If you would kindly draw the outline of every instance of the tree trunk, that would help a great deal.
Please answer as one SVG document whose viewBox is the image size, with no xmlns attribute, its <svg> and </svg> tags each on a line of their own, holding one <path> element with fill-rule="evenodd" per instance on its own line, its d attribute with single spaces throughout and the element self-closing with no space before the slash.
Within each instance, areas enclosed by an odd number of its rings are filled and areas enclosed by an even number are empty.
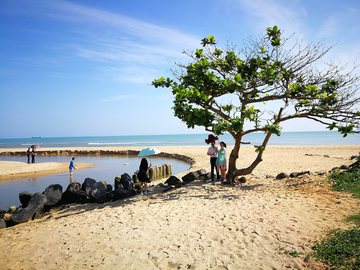
<svg viewBox="0 0 360 270">
<path fill-rule="evenodd" d="M 237 176 L 246 175 L 250 174 L 262 160 L 263 151 L 264 151 L 268 142 L 272 134 L 268 132 L 265 137 L 262 146 L 264 150 L 260 150 L 256 158 L 250 166 L 246 168 L 238 169 L 236 167 L 236 162 L 239 155 L 241 138 L 239 139 L 235 138 L 235 144 L 234 148 L 231 153 L 229 161 L 229 168 L 227 178 L 231 185 L 233 184 L 233 181 Z"/>
</svg>

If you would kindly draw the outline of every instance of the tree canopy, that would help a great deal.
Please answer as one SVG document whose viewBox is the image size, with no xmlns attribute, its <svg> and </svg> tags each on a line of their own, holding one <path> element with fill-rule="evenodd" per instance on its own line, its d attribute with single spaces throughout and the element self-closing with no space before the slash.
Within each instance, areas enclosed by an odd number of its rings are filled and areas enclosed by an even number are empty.
<svg viewBox="0 0 360 270">
<path fill-rule="evenodd" d="M 170 87 L 174 96 L 173 107 L 175 116 L 182 120 L 190 128 L 197 126 L 203 126 L 205 130 L 218 135 L 229 132 L 236 142 L 230 156 L 227 177 L 230 183 L 235 176 L 250 174 L 262 159 L 262 155 L 272 134 L 281 135 L 281 123 L 293 119 L 305 118 L 319 122 L 327 126 L 330 130 L 337 129 L 344 137 L 351 133 L 358 132 L 360 119 L 359 102 L 359 76 L 355 72 L 357 67 L 356 62 L 350 70 L 347 65 L 337 64 L 333 62 L 323 64 L 324 68 L 319 69 L 315 64 L 334 46 L 325 46 L 324 42 L 312 43 L 303 46 L 301 41 L 297 41 L 291 48 L 287 44 L 291 37 L 283 39 L 281 30 L 276 26 L 266 28 L 266 34 L 257 39 L 249 38 L 241 49 L 237 50 L 236 46 L 227 43 L 223 49 L 219 48 L 213 36 L 209 36 L 201 40 L 202 48 L 194 51 L 184 51 L 191 61 L 187 64 L 174 63 L 178 68 L 172 71 L 174 79 L 161 77 L 151 83 L 156 87 Z M 265 132 L 263 144 L 254 147 L 258 153 L 257 157 L 249 167 L 237 169 L 236 164 L 243 136 L 255 132 Z"/>
</svg>

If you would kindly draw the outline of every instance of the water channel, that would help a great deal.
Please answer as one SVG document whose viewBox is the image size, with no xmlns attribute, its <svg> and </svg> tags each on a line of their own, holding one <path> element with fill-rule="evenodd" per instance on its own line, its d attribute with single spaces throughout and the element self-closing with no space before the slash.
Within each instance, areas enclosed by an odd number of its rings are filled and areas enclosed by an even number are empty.
<svg viewBox="0 0 360 270">
<path fill-rule="evenodd" d="M 141 157 L 120 155 L 88 155 L 84 156 L 77 156 L 75 162 L 84 163 L 96 163 L 97 166 L 81 170 L 75 170 L 71 179 L 69 173 L 65 173 L 11 181 L 0 183 L 0 209 L 6 210 L 13 205 L 20 206 L 19 193 L 26 191 L 33 193 L 39 192 L 42 193 L 50 184 L 59 184 L 63 186 L 63 193 L 71 182 L 78 182 L 82 184 L 85 178 L 89 177 L 94 179 L 97 181 L 105 181 L 113 186 L 115 177 L 124 173 L 127 173 L 131 176 L 138 170 L 141 159 Z M 174 159 L 158 157 L 148 157 L 147 160 L 154 166 L 170 163 L 172 167 L 172 174 L 174 175 L 186 171 L 191 167 L 188 163 Z M 71 156 L 36 156 L 36 163 L 47 162 L 66 162 L 70 164 Z M 0 161 L 14 161 L 27 162 L 27 156 L 1 156 Z"/>
</svg>

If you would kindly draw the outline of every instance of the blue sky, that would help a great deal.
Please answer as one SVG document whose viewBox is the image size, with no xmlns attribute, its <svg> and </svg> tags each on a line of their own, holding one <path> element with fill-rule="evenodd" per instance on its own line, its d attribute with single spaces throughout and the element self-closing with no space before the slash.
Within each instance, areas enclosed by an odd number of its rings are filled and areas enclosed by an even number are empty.
<svg viewBox="0 0 360 270">
<path fill-rule="evenodd" d="M 356 59 L 360 60 L 360 0 L 335 1 L 331 0 L 208 0 L 156 1 L 90 0 L 71 0 L 67 1 L 53 0 L 0 0 L 0 138 L 19 138 L 35 136 L 50 137 L 75 136 L 94 136 L 204 133 L 204 128 L 187 129 L 186 125 L 172 115 L 172 96 L 169 89 L 157 89 L 151 86 L 151 81 L 162 76 L 171 76 L 170 69 L 175 67 L 168 61 L 186 62 L 182 50 L 199 48 L 201 39 L 213 34 L 220 44 L 229 40 L 241 47 L 242 42 L 250 36 L 255 38 L 268 27 L 276 25 L 288 36 L 295 32 L 294 40 L 303 39 L 305 43 L 325 39 L 326 44 L 338 43 L 323 60 L 353 64 Z M 293 121 L 283 126 L 285 131 L 325 130 L 323 126 L 316 123 L 304 121 Z"/>
</svg>

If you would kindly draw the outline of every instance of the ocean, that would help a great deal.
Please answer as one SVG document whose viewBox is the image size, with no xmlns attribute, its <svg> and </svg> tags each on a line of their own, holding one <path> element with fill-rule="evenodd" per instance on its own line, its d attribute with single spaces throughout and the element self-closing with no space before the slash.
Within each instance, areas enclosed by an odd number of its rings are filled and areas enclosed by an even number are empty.
<svg viewBox="0 0 360 270">
<path fill-rule="evenodd" d="M 38 144 L 41 148 L 55 147 L 53 148 L 66 147 L 96 147 L 133 146 L 140 147 L 165 146 L 205 145 L 205 140 L 210 133 L 204 134 L 183 134 L 159 135 L 110 136 L 68 137 L 45 137 L 23 138 L 0 139 L 0 148 L 27 148 L 34 144 Z M 280 137 L 275 135 L 270 138 L 268 145 L 353 145 L 360 144 L 360 134 L 350 134 L 344 139 L 340 133 L 334 131 L 313 131 L 311 132 L 283 132 Z M 264 133 L 254 133 L 243 137 L 243 142 L 250 142 L 250 145 L 260 145 L 264 137 Z M 234 145 L 234 140 L 230 134 L 219 135 L 220 141 L 224 141 L 228 145 Z"/>
</svg>

